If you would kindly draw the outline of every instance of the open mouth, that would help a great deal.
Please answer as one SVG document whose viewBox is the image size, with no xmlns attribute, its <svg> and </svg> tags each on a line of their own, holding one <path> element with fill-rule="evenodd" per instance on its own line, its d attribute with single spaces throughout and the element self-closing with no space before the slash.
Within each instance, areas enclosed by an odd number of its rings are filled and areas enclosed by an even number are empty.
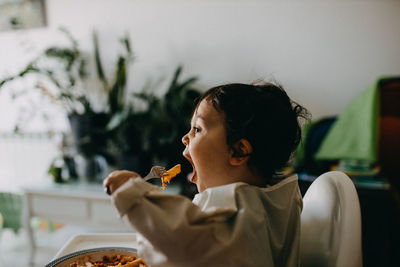
<svg viewBox="0 0 400 267">
<path fill-rule="evenodd" d="M 193 183 L 196 183 L 197 181 L 197 174 L 195 169 L 193 166 L 193 172 L 191 172 L 188 176 L 189 181 Z"/>
<path fill-rule="evenodd" d="M 189 181 L 193 183 L 196 183 L 197 179 L 197 174 L 196 169 L 192 160 L 189 155 L 188 155 L 184 153 L 183 154 L 183 155 L 189 162 L 192 166 L 193 170 L 192 172 L 187 175 L 188 182 Z"/>
</svg>

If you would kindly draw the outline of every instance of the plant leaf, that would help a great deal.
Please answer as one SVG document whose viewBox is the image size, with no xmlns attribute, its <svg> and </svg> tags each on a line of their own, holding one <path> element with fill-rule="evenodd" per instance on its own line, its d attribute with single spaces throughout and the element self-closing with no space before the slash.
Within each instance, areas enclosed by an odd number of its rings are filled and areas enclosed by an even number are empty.
<svg viewBox="0 0 400 267">
<path fill-rule="evenodd" d="M 96 32 L 94 30 L 93 35 L 93 41 L 94 45 L 95 59 L 97 75 L 100 80 L 103 84 L 104 89 L 106 89 L 108 88 L 108 84 L 107 79 L 104 72 L 100 56 L 99 46 L 98 41 L 98 37 Z"/>
<path fill-rule="evenodd" d="M 126 77 L 127 73 L 126 66 L 126 60 L 124 57 L 120 56 L 118 60 L 116 72 L 115 77 L 116 75 L 116 78 L 114 84 L 109 93 L 109 106 L 112 113 L 118 112 L 119 111 L 123 109 L 124 103 L 124 99 L 126 83 L 127 78 Z"/>
<path fill-rule="evenodd" d="M 122 112 L 120 112 L 113 115 L 110 120 L 106 127 L 106 129 L 110 131 L 114 130 L 119 127 L 122 123 L 128 117 L 129 113 L 124 111 Z"/>
<path fill-rule="evenodd" d="M 183 69 L 182 65 L 179 65 L 175 71 L 173 78 L 170 85 L 170 88 L 174 88 L 176 85 L 178 81 L 180 75 L 182 71 L 182 67 Z"/>
<path fill-rule="evenodd" d="M 130 39 L 128 34 L 126 34 L 126 36 L 121 40 L 125 47 L 129 55 L 132 55 L 132 51 L 130 43 Z"/>
<path fill-rule="evenodd" d="M 27 67 L 16 75 L 8 77 L 0 81 L 0 88 L 6 84 L 7 83 L 17 78 L 23 77 L 29 73 L 34 72 L 40 72 L 40 70 L 33 64 L 35 63 L 29 63 Z"/>
</svg>

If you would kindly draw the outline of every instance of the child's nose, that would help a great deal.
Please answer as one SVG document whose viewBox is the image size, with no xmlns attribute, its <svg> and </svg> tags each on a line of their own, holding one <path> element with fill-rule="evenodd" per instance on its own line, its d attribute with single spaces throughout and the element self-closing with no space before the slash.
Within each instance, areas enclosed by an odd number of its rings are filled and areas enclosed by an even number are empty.
<svg viewBox="0 0 400 267">
<path fill-rule="evenodd" d="M 182 142 L 186 147 L 189 143 L 189 141 L 188 134 L 187 134 L 183 136 L 182 138 Z"/>
</svg>

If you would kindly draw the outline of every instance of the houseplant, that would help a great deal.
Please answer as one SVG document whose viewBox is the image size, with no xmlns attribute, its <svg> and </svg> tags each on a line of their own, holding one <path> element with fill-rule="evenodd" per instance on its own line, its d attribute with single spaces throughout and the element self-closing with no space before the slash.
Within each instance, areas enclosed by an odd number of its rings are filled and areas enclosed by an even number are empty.
<svg viewBox="0 0 400 267">
<path fill-rule="evenodd" d="M 124 109 L 125 101 L 124 101 L 128 68 L 134 60 L 128 36 L 122 37 L 121 42 L 123 50 L 118 56 L 115 67 L 115 75 L 110 78 L 106 76 L 101 60 L 98 40 L 96 32 L 93 33 L 95 71 L 97 80 L 93 82 L 88 70 L 88 62 L 90 58 L 79 49 L 78 43 L 66 29 L 60 29 L 68 39 L 69 45 L 65 46 L 53 46 L 46 49 L 36 58 L 27 64 L 25 68 L 18 73 L 0 81 L 0 88 L 15 80 L 35 76 L 36 83 L 31 87 L 39 89 L 42 94 L 50 98 L 53 103 L 60 105 L 64 108 L 70 123 L 75 151 L 81 159 L 90 161 L 97 156 L 103 157 L 110 163 L 115 163 L 115 156 L 110 149 L 110 145 L 113 134 L 106 126 L 114 115 Z M 95 110 L 93 103 L 102 98 L 107 100 L 102 108 Z"/>
<path fill-rule="evenodd" d="M 15 75 L 7 77 L 0 81 L 0 88 L 13 81 L 19 79 L 34 75 L 36 79 L 33 87 L 40 90 L 42 94 L 48 97 L 54 102 L 62 106 L 68 113 L 79 112 L 84 112 L 84 110 L 91 109 L 90 103 L 82 88 L 81 84 L 87 77 L 87 57 L 79 50 L 77 41 L 72 36 L 64 27 L 59 29 L 66 37 L 71 45 L 63 47 L 53 46 L 46 49 L 37 57 L 28 63 L 25 68 Z M 28 90 L 33 89 L 28 87 Z"/>
<path fill-rule="evenodd" d="M 71 127 L 71 131 L 74 147 L 79 159 L 91 169 L 96 169 L 93 165 L 93 159 L 99 156 L 106 159 L 107 163 L 116 168 L 131 169 L 143 174 L 149 170 L 152 164 L 159 164 L 170 166 L 178 162 L 185 164 L 181 154 L 183 147 L 181 140 L 182 135 L 186 133 L 189 128 L 194 99 L 198 97 L 200 93 L 193 86 L 198 77 L 181 78 L 182 66 L 178 66 L 174 72 L 165 94 L 160 96 L 155 93 L 159 88 L 154 84 L 149 84 L 138 93 L 127 94 L 126 89 L 128 70 L 134 59 L 128 35 L 121 39 L 122 52 L 116 60 L 114 76 L 106 75 L 101 58 L 97 33 L 93 34 L 94 51 L 93 55 L 94 67 L 89 69 L 89 56 L 81 52 L 77 42 L 67 30 L 61 29 L 69 41 L 70 45 L 65 47 L 51 47 L 47 49 L 36 59 L 31 62 L 19 73 L 0 81 L 0 88 L 11 81 L 31 75 L 35 75 L 45 79 L 48 83 L 38 83 L 36 87 L 45 95 L 49 97 L 56 103 L 65 108 Z M 88 88 L 91 70 L 95 73 L 96 82 L 95 86 L 89 86 L 105 96 L 106 102 L 105 106 L 99 110 L 95 110 L 92 103 L 97 100 L 91 96 L 91 92 Z M 135 99 L 140 101 L 147 107 L 139 109 L 135 106 Z M 53 174 L 60 173 L 51 168 Z M 95 174 L 84 173 L 85 177 Z M 48 65 L 49 59 L 53 63 Z"/>
<path fill-rule="evenodd" d="M 148 171 L 152 164 L 172 166 L 179 162 L 185 162 L 182 157 L 183 145 L 180 138 L 186 133 L 190 126 L 190 120 L 195 100 L 201 93 L 193 86 L 198 77 L 190 77 L 186 79 L 181 78 L 183 66 L 178 66 L 174 72 L 165 94 L 159 97 L 155 93 L 157 87 L 151 84 L 145 87 L 141 92 L 133 94 L 133 97 L 139 99 L 145 103 L 147 107 L 143 110 L 136 110 L 133 105 L 127 106 L 122 112 L 115 114 L 108 127 L 116 135 L 113 139 L 115 145 L 131 163 L 127 162 L 121 164 L 121 168 L 133 169 L 143 174 Z"/>
</svg>

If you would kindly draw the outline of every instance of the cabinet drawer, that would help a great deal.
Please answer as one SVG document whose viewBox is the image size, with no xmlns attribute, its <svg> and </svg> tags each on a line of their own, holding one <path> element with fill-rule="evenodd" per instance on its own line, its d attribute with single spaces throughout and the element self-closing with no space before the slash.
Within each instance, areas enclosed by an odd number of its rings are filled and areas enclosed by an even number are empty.
<svg viewBox="0 0 400 267">
<path fill-rule="evenodd" d="M 65 219 L 69 220 L 74 219 L 87 219 L 88 215 L 88 207 L 86 199 L 68 198 L 63 197 L 61 198 L 37 195 L 31 197 L 32 216 L 37 216 L 50 217 L 58 219 Z"/>
<path fill-rule="evenodd" d="M 106 200 L 102 201 L 97 201 L 92 203 L 92 218 L 95 222 L 102 223 L 122 223 L 122 221 L 120 218 L 116 209 L 112 204 L 110 200 Z"/>
</svg>

